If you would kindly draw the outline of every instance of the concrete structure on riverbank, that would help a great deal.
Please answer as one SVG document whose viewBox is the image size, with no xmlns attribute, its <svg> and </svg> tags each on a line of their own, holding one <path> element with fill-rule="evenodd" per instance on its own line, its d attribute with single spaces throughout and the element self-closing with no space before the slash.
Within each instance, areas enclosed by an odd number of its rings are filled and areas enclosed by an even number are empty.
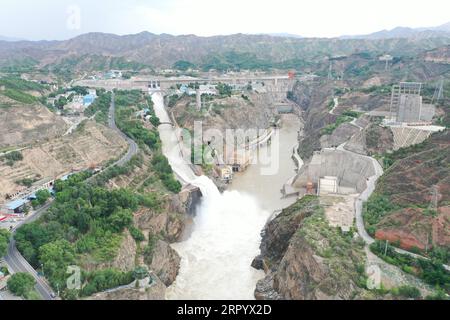
<svg viewBox="0 0 450 320">
<path fill-rule="evenodd" d="M 318 194 L 320 195 L 333 194 L 337 194 L 338 192 L 338 184 L 339 186 L 338 178 L 334 176 L 326 176 L 324 177 L 319 179 L 318 188 Z M 310 187 L 311 182 L 309 182 L 309 185 L 307 182 L 307 192 L 309 188 L 310 189 L 311 189 L 311 185 Z"/>
<path fill-rule="evenodd" d="M 299 191 L 300 196 L 306 194 L 306 188 L 308 183 L 312 183 L 318 190 L 319 195 L 323 192 L 327 193 L 348 195 L 349 194 L 361 193 L 367 186 L 367 179 L 374 175 L 374 169 L 372 164 L 369 160 L 346 151 L 331 149 L 326 149 L 315 153 L 309 163 L 303 166 L 293 182 L 293 187 Z"/>
<path fill-rule="evenodd" d="M 421 143 L 430 137 L 432 133 L 441 131 L 446 129 L 445 127 L 437 126 L 413 126 L 395 125 L 391 125 L 390 128 L 393 134 L 394 144 L 394 150 L 407 147 L 412 145 Z"/>
</svg>

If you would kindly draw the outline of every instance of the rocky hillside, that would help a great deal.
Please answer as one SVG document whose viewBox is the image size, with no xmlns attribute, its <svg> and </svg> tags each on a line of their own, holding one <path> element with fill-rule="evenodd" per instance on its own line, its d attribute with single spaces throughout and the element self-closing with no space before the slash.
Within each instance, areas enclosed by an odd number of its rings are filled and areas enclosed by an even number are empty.
<svg viewBox="0 0 450 320">
<path fill-rule="evenodd" d="M 36 142 L 54 138 L 63 134 L 67 128 L 66 123 L 59 117 L 51 112 L 39 102 L 41 98 L 50 88 L 37 82 L 26 81 L 16 76 L 4 76 L 0 75 L 0 152 L 7 147 L 21 146 Z"/>
<path fill-rule="evenodd" d="M 180 126 L 189 130 L 193 130 L 195 121 L 202 121 L 203 130 L 213 129 L 220 130 L 224 133 L 226 129 L 266 129 L 272 124 L 276 114 L 273 99 L 267 94 L 259 94 L 249 93 L 245 98 L 240 95 L 234 95 L 223 97 L 210 98 L 208 101 L 203 103 L 202 110 L 198 111 L 195 101 L 195 97 L 183 97 L 172 109 L 174 115 L 177 121 Z"/>
<path fill-rule="evenodd" d="M 398 242 L 400 246 L 406 249 L 416 248 L 422 250 L 433 247 L 448 247 L 450 243 L 450 218 L 449 214 L 450 194 L 450 134 L 447 132 L 434 134 L 422 144 L 399 150 L 391 154 L 386 155 L 384 161 L 388 168 L 378 182 L 375 194 L 371 198 L 366 206 L 365 219 L 368 231 L 380 239 L 387 239 L 394 243 Z"/>
<path fill-rule="evenodd" d="M 265 270 L 267 275 L 264 279 L 258 282 L 255 293 L 256 299 L 284 299 L 307 300 L 340 299 L 355 299 L 365 297 L 366 291 L 358 286 L 364 286 L 365 280 L 365 264 L 364 245 L 361 241 L 353 239 L 352 234 L 344 234 L 338 229 L 329 226 L 318 198 L 314 196 L 306 196 L 290 207 L 282 211 L 275 219 L 268 223 L 264 231 L 261 247 L 261 255 L 255 259 L 253 265 Z"/>
<path fill-rule="evenodd" d="M 311 82 L 297 82 L 294 87 L 290 96 L 291 99 L 295 102 L 305 111 L 303 117 L 304 123 L 305 123 L 303 135 L 300 141 L 299 155 L 305 160 L 311 157 L 313 152 L 321 149 L 320 145 L 321 129 L 327 125 L 334 122 L 337 117 L 329 113 L 329 106 L 332 99 L 334 86 L 330 83 L 319 81 L 315 81 Z"/>
<path fill-rule="evenodd" d="M 437 63 L 450 64 L 450 46 L 447 46 L 443 47 L 428 51 L 423 54 L 423 58 L 425 61 L 429 61 Z"/>
</svg>

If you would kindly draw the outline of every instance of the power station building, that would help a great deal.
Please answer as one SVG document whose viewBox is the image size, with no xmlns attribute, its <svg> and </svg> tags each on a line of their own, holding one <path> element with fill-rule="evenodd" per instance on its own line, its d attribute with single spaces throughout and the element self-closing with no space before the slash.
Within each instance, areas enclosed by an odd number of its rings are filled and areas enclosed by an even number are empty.
<svg viewBox="0 0 450 320">
<path fill-rule="evenodd" d="M 390 110 L 391 116 L 391 120 L 394 122 L 404 123 L 419 122 L 421 118 L 422 101 L 421 92 L 422 84 L 413 82 L 402 82 L 398 85 L 394 85 L 392 89 L 391 103 Z"/>
<path fill-rule="evenodd" d="M 402 82 L 398 85 L 393 85 L 392 92 L 390 110 L 390 123 L 405 123 L 409 124 L 430 123 L 435 115 L 435 107 L 430 104 L 424 104 L 423 99 L 421 95 L 422 83 L 410 82 Z"/>
</svg>

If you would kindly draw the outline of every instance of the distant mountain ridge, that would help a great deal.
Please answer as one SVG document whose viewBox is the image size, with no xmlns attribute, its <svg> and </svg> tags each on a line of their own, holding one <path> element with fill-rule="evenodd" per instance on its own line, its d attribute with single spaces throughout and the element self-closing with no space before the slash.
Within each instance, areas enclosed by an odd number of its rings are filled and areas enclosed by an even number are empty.
<svg viewBox="0 0 450 320">
<path fill-rule="evenodd" d="M 13 42 L 20 41 L 24 41 L 24 39 L 12 37 L 9 37 L 0 35 L 0 41 L 6 41 Z"/>
<path fill-rule="evenodd" d="M 201 37 L 193 35 L 181 35 L 177 36 L 166 34 L 159 35 L 147 32 L 122 36 L 108 33 L 87 33 L 68 40 L 60 41 L 0 41 L 0 67 L 10 65 L 19 61 L 26 60 L 31 64 L 42 67 L 60 64 L 67 69 L 72 69 L 78 65 L 92 65 L 112 58 L 135 62 L 154 67 L 171 67 L 178 61 L 187 61 L 197 65 L 217 65 L 226 60 L 233 59 L 246 63 L 256 61 L 261 64 L 268 62 L 276 63 L 280 62 L 291 61 L 291 65 L 301 65 L 300 61 L 320 61 L 331 56 L 339 56 L 368 51 L 378 54 L 388 53 L 394 55 L 414 54 L 444 46 L 450 45 L 450 36 L 442 31 L 427 31 L 420 32 L 439 32 L 440 36 L 426 37 L 397 37 L 387 40 L 382 37 L 341 39 L 337 38 L 304 38 L 287 34 L 267 35 L 237 34 L 222 36 Z M 401 29 L 396 31 L 399 36 L 407 32 Z"/>
<path fill-rule="evenodd" d="M 369 34 L 364 35 L 346 36 L 341 36 L 340 39 L 368 39 L 372 40 L 381 39 L 404 38 L 422 38 L 445 37 L 450 37 L 450 22 L 436 27 L 420 28 L 399 27 L 389 30 L 383 30 Z"/>
</svg>

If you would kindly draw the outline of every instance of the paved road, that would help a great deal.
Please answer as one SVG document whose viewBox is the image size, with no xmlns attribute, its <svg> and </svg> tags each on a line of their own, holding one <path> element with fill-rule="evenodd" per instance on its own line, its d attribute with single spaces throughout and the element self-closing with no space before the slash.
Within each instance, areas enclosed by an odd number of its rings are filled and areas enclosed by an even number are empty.
<svg viewBox="0 0 450 320">
<path fill-rule="evenodd" d="M 132 157 L 138 153 L 138 146 L 135 141 L 130 138 L 127 136 L 121 131 L 120 131 L 116 125 L 115 120 L 115 95 L 113 91 L 112 93 L 112 97 L 111 104 L 109 112 L 109 119 L 108 121 L 109 127 L 115 131 L 126 140 L 129 146 L 127 153 L 120 159 L 112 165 L 117 165 L 121 166 L 130 161 Z"/>
<path fill-rule="evenodd" d="M 36 279 L 36 289 L 43 299 L 48 300 L 53 299 L 54 293 L 50 286 L 44 278 L 39 276 L 34 268 L 25 260 L 16 247 L 15 241 L 13 236 L 18 228 L 26 223 L 30 223 L 38 219 L 43 213 L 47 211 L 51 204 L 51 201 L 38 210 L 34 214 L 18 224 L 12 231 L 11 229 L 12 235 L 7 254 L 4 258 L 10 270 L 15 273 L 20 272 L 28 272 Z M 112 93 L 112 98 L 109 113 L 109 127 L 114 130 L 126 140 L 129 146 L 127 153 L 120 159 L 110 166 L 118 165 L 121 166 L 127 163 L 135 155 L 136 155 L 139 149 L 136 143 L 117 128 L 115 121 L 115 104 L 114 93 Z"/>
<path fill-rule="evenodd" d="M 43 299 L 47 300 L 51 300 L 53 292 L 49 285 L 44 278 L 40 277 L 34 269 L 23 257 L 19 252 L 16 247 L 14 237 L 13 237 L 17 229 L 24 224 L 32 222 L 36 220 L 50 207 L 51 203 L 49 203 L 44 206 L 36 211 L 34 214 L 18 224 L 12 231 L 12 235 L 10 241 L 7 254 L 4 258 L 5 261 L 9 267 L 10 270 L 15 273 L 20 272 L 27 272 L 31 274 L 36 280 L 36 284 L 35 289 L 40 294 Z"/>
</svg>

